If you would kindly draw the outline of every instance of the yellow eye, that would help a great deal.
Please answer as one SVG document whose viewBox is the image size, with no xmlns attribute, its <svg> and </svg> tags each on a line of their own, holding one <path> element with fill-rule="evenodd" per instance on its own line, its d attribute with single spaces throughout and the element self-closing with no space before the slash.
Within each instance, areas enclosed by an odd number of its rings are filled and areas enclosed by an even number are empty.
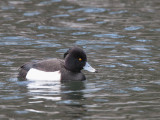
<svg viewBox="0 0 160 120">
<path fill-rule="evenodd" d="M 82 58 L 79 58 L 79 61 L 82 61 Z"/>
</svg>

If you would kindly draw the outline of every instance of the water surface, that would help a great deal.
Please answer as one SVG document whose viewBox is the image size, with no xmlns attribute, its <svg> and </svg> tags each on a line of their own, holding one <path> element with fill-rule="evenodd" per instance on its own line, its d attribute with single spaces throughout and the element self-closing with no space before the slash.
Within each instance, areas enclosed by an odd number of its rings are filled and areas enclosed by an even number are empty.
<svg viewBox="0 0 160 120">
<path fill-rule="evenodd" d="M 1 77 L 0 82 L 0 120 L 20 120 L 24 119 L 29 120 L 36 120 L 43 119 L 50 120 L 54 119 L 65 120 L 104 120 L 122 120 L 126 119 L 131 120 L 155 120 L 160 118 L 160 79 L 159 70 L 160 72 L 159 53 L 160 49 L 159 36 L 160 29 L 159 25 L 160 1 L 158 0 L 151 1 L 147 0 L 135 0 L 133 1 L 123 0 L 118 1 L 106 0 L 39 0 L 0 0 L 0 7 L 0 73 Z M 90 73 L 83 71 L 88 79 L 84 82 L 72 82 L 62 83 L 47 81 L 19 81 L 17 77 L 19 66 L 29 61 L 51 58 L 62 58 L 65 51 L 70 47 L 77 45 L 86 51 L 89 63 L 97 69 L 100 73 Z"/>
</svg>

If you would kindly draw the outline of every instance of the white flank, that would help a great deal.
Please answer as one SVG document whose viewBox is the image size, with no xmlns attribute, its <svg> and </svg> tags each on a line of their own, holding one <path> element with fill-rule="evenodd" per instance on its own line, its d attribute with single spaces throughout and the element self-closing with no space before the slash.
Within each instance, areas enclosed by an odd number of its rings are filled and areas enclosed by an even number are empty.
<svg viewBox="0 0 160 120">
<path fill-rule="evenodd" d="M 47 72 L 32 68 L 28 71 L 28 72 L 26 76 L 26 79 L 31 80 L 49 80 L 56 81 L 60 81 L 61 77 L 61 75 L 60 71 L 51 72 Z"/>
</svg>

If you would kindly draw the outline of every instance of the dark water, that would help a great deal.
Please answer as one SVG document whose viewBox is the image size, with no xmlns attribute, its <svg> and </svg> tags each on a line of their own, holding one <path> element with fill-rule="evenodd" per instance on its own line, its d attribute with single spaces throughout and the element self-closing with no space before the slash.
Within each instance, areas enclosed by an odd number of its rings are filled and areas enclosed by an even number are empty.
<svg viewBox="0 0 160 120">
<path fill-rule="evenodd" d="M 71 0 L 1 0 L 0 3 L 0 87 L 0 120 L 7 120 L 58 120 L 114 120 L 160 120 L 160 60 L 160 1 L 158 0 Z M 76 45 L 84 49 L 88 55 L 88 59 L 91 65 L 98 69 L 99 73 L 89 73 L 84 71 L 88 80 L 84 82 L 76 82 L 60 83 L 43 81 L 39 82 L 29 81 L 18 81 L 17 76 L 19 66 L 28 61 L 50 58 L 62 58 L 65 51 L 70 47 Z"/>
</svg>

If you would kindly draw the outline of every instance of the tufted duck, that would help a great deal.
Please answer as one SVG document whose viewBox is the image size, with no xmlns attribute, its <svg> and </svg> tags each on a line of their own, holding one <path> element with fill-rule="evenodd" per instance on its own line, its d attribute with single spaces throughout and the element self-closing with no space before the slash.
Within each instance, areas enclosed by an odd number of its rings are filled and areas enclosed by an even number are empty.
<svg viewBox="0 0 160 120">
<path fill-rule="evenodd" d="M 89 65 L 87 61 L 87 57 L 84 51 L 80 48 L 76 46 L 68 50 L 64 55 L 64 60 L 58 59 L 52 59 L 44 60 L 36 62 L 30 62 L 25 64 L 20 67 L 19 77 L 22 78 L 29 80 L 53 80 L 57 81 L 74 80 L 84 80 L 86 79 L 84 74 L 81 71 L 82 69 L 87 70 L 91 72 L 96 72 L 96 70 Z"/>
</svg>

